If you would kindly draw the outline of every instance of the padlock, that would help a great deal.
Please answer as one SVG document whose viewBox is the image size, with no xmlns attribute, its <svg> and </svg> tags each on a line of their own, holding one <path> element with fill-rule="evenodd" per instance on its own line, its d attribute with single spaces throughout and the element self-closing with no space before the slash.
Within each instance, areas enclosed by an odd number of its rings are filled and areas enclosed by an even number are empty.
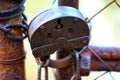
<svg viewBox="0 0 120 80">
<path fill-rule="evenodd" d="M 29 39 L 31 46 L 33 54 L 36 58 L 39 57 L 41 58 L 49 55 L 55 52 L 56 50 L 61 49 L 71 50 L 81 48 L 88 45 L 89 41 L 89 36 L 90 34 L 89 27 L 85 21 L 83 16 L 80 11 L 72 7 L 64 6 L 57 6 L 59 7 L 54 7 L 50 9 L 46 10 L 35 17 L 31 22 L 29 26 L 28 32 L 29 38 Z"/>
</svg>

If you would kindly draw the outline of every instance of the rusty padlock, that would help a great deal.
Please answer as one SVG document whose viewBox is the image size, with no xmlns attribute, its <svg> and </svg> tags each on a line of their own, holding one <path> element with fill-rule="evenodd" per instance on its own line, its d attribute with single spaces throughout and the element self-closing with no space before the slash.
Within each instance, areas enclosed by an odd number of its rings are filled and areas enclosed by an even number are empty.
<svg viewBox="0 0 120 80">
<path fill-rule="evenodd" d="M 69 50 L 81 48 L 84 46 L 88 45 L 89 41 L 89 37 L 90 31 L 89 33 L 89 28 L 82 15 L 77 9 L 71 7 L 65 6 L 60 6 L 56 7 L 46 10 L 45 11 L 41 13 L 32 20 L 29 26 L 29 28 L 28 33 L 31 46 L 33 53 L 33 54 L 35 57 L 39 57 L 41 58 L 49 55 L 53 53 L 57 50 L 63 48 Z"/>
</svg>

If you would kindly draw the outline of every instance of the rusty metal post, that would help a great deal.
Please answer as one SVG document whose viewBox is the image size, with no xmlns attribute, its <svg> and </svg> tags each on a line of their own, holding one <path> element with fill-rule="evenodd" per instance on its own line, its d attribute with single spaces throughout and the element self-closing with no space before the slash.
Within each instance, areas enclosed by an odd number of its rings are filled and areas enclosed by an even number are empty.
<svg viewBox="0 0 120 80">
<path fill-rule="evenodd" d="M 75 8 L 78 9 L 78 4 L 79 6 L 78 2 L 79 4 L 79 0 L 58 0 L 58 5 L 61 6 L 70 6 Z"/>
<path fill-rule="evenodd" d="M 0 80 L 25 80 L 24 64 L 24 62 L 22 58 L 19 57 L 22 57 L 24 58 L 23 41 L 21 40 L 13 40 L 9 39 L 2 33 L 4 33 L 1 29 L 0 32 Z M 13 0 L 0 0 L 0 10 L 6 10 L 11 8 L 17 5 Z M 22 16 L 17 16 L 19 17 L 16 17 L 12 19 L 4 20 L 0 20 L 0 24 L 6 25 L 7 24 L 16 23 L 20 23 L 22 22 L 21 17 Z M 15 35 L 22 35 L 22 31 L 20 29 L 16 29 L 11 32 Z M 18 58 L 22 59 L 20 60 L 22 61 L 12 62 L 18 60 Z"/>
<path fill-rule="evenodd" d="M 57 80 L 70 80 L 71 76 L 73 75 L 72 66 L 73 65 L 70 65 L 64 68 L 58 69 L 57 68 L 56 75 Z M 79 0 L 58 0 L 58 5 L 61 6 L 70 6 L 75 8 L 78 9 L 78 4 Z M 59 50 L 57 54 L 57 59 L 60 59 L 65 57 L 69 55 L 69 53 L 63 50 Z"/>
</svg>

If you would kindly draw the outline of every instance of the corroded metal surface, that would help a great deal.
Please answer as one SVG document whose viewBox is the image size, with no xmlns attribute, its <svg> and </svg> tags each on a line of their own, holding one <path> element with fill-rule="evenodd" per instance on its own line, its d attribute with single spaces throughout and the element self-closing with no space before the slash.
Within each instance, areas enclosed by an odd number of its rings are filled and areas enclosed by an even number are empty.
<svg viewBox="0 0 120 80">
<path fill-rule="evenodd" d="M 120 57 L 119 55 L 120 53 L 120 48 L 117 48 L 113 47 L 115 48 L 111 47 L 113 48 L 109 47 L 105 47 L 93 46 L 89 46 L 90 48 L 94 50 L 95 53 L 109 65 L 113 68 L 111 71 L 120 71 L 120 59 L 119 61 Z M 89 70 L 94 71 L 108 71 L 109 69 L 99 60 L 98 59 L 87 47 L 85 51 L 84 50 L 80 57 L 81 57 L 81 59 L 83 58 L 81 56 L 87 57 L 89 58 L 85 58 L 89 61 L 90 61 L 90 65 L 88 61 L 87 63 L 88 63 L 87 65 L 88 67 L 91 66 L 91 69 Z M 61 58 L 60 58 L 57 60 L 51 60 L 49 64 L 47 65 L 54 68 L 60 68 L 60 69 L 71 65 L 72 61 L 73 60 L 71 55 L 69 55 L 69 56 Z M 69 53 L 62 51 L 58 51 L 61 52 L 57 55 L 60 55 L 60 53 L 68 54 Z M 85 63 L 82 61 L 81 64 Z M 91 60 L 89 59 L 91 56 Z M 82 71 L 81 72 L 82 74 Z"/>
<path fill-rule="evenodd" d="M 116 60 L 120 59 L 120 48 L 116 47 L 110 47 L 96 46 L 90 46 L 91 49 L 94 50 L 94 51 L 97 55 L 103 59 L 108 60 Z M 87 52 L 82 54 L 88 54 L 89 53 L 90 54 L 92 59 L 96 58 L 95 57 L 89 49 L 86 49 L 85 52 Z"/>
<path fill-rule="evenodd" d="M 70 80 L 73 75 L 72 64 L 72 62 L 70 62 L 70 64 L 65 67 L 61 68 L 56 70 L 56 80 Z M 71 53 L 66 52 L 68 51 L 62 50 L 58 50 L 57 55 L 57 59 L 61 59 L 69 55 Z"/>
<path fill-rule="evenodd" d="M 60 69 L 57 69 L 56 74 L 56 80 L 70 80 L 70 79 L 73 74 L 72 68 L 72 64 L 68 66 Z M 78 9 L 78 4 L 79 0 L 58 0 L 58 5 L 61 6 L 70 6 Z M 58 50 L 57 59 L 61 59 L 69 55 L 70 53 L 63 50 L 62 52 L 62 50 Z M 63 55 L 63 53 L 64 53 L 64 54 Z"/>
<path fill-rule="evenodd" d="M 33 54 L 35 57 L 39 57 L 41 58 L 45 56 L 49 55 L 53 53 L 57 50 L 63 48 L 68 50 L 81 48 L 86 45 L 88 45 L 89 41 L 89 28 L 82 15 L 77 9 L 70 7 L 63 6 L 59 6 L 59 7 L 52 8 L 47 10 L 43 12 L 39 15 L 33 19 L 30 25 L 28 32 L 31 45 L 33 53 Z"/>
<path fill-rule="evenodd" d="M 70 6 L 78 9 L 79 3 L 78 5 L 79 1 L 77 0 L 58 0 L 58 5 L 61 6 Z"/>
<path fill-rule="evenodd" d="M 23 42 L 21 41 L 17 41 L 11 40 L 6 37 L 5 36 L 3 33 L 3 31 L 0 31 L 0 61 L 6 61 L 13 60 L 23 55 L 24 53 L 23 46 Z M 13 63 L 9 64 L 0 64 L 0 80 L 25 80 L 24 64 L 24 62 L 22 61 L 14 64 Z M 0 5 L 1 3 L 0 8 L 1 10 L 5 10 L 14 6 L 16 5 L 18 5 L 13 2 L 10 1 L 12 0 L 0 0 Z M 15 17 L 17 18 L 1 21 L 0 20 L 0 24 L 4 24 L 5 25 L 11 23 L 17 23 L 22 22 L 21 19 L 20 15 L 19 17 Z M 22 35 L 22 31 L 19 29 L 16 28 L 12 30 L 12 34 L 14 34 L 16 36 L 20 36 Z"/>
</svg>

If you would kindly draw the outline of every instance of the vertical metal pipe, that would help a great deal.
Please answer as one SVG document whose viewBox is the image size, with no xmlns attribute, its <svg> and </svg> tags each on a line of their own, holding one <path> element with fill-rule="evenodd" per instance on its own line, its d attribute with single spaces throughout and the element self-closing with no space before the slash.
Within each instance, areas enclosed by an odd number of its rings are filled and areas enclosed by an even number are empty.
<svg viewBox="0 0 120 80">
<path fill-rule="evenodd" d="M 71 76 L 72 78 L 73 73 L 72 68 L 72 64 L 67 66 L 63 68 L 61 68 L 56 70 L 56 77 L 57 79 L 55 80 L 70 80 Z M 57 59 L 61 59 L 69 55 L 69 53 L 67 51 L 63 50 L 59 50 L 57 53 Z"/>
<path fill-rule="evenodd" d="M 80 7 L 78 7 L 79 5 L 79 0 L 58 0 L 58 5 L 61 6 L 69 6 L 73 7 L 77 9 Z"/>
<path fill-rule="evenodd" d="M 57 69 L 56 76 L 57 80 L 70 80 L 71 76 L 72 78 L 73 73 L 72 68 L 72 64 L 66 67 L 61 69 Z M 61 6 L 70 6 L 75 8 L 78 9 L 78 6 L 79 0 L 58 0 L 58 5 Z M 60 59 L 65 57 L 69 55 L 69 53 L 67 51 L 63 50 L 59 50 L 57 54 L 57 59 Z"/>
<path fill-rule="evenodd" d="M 21 56 L 23 56 L 24 59 L 23 41 L 17 41 L 9 39 L 2 33 L 4 33 L 1 29 L 0 32 L 0 80 L 25 80 L 24 64 L 24 61 L 22 60 L 19 62 L 13 63 L 9 63 L 12 60 L 14 60 Z M 0 0 L 0 10 L 5 10 L 17 5 L 16 3 L 12 2 L 14 0 Z M 22 16 L 19 16 L 12 19 L 2 21 L 4 20 L 2 20 L 1 19 L 0 24 L 6 25 L 7 24 L 16 23 L 20 23 L 22 22 L 21 17 Z M 17 29 L 13 30 L 14 35 L 22 35 L 22 31 L 20 29 Z M 8 63 L 4 63 L 4 62 L 8 62 Z"/>
</svg>

